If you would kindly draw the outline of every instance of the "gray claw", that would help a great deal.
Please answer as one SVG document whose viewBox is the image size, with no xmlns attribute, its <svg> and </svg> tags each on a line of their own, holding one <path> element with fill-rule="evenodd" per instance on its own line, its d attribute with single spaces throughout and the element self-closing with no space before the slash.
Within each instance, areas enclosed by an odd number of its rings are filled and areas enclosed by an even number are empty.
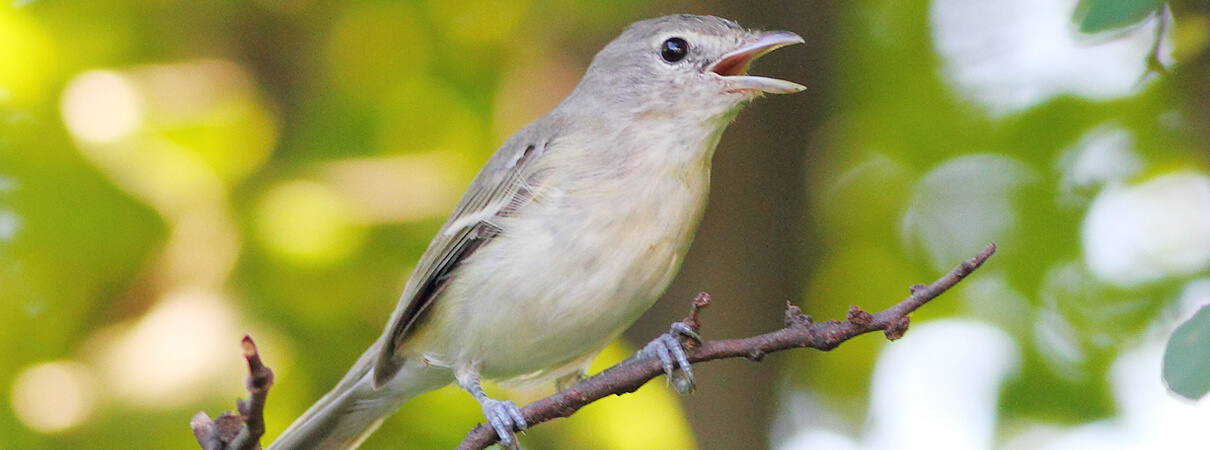
<svg viewBox="0 0 1210 450">
<path fill-rule="evenodd" d="M 648 349 L 656 356 L 660 359 L 665 372 L 669 376 L 671 376 L 675 368 L 670 348 L 675 348 L 680 346 L 667 341 L 675 339 L 667 334 L 663 334 L 648 344 Z"/>
<path fill-rule="evenodd" d="M 679 334 L 700 341 L 700 337 L 689 325 L 682 322 L 677 322 L 672 325 L 669 333 L 662 334 L 643 348 L 639 353 L 639 357 L 655 357 L 659 359 L 668 378 L 668 382 L 680 393 L 691 392 L 694 388 L 694 376 L 683 346 L 673 334 Z"/>
<path fill-rule="evenodd" d="M 527 428 L 527 424 L 518 407 L 511 401 L 499 401 L 487 398 L 483 403 L 483 412 L 490 425 L 497 433 L 502 448 L 518 448 L 514 429 L 524 432 Z"/>
<path fill-rule="evenodd" d="M 701 342 L 702 340 L 699 334 L 692 329 L 689 324 L 682 322 L 676 322 L 671 325 L 670 333 L 677 333 L 688 337 L 696 341 Z"/>
</svg>

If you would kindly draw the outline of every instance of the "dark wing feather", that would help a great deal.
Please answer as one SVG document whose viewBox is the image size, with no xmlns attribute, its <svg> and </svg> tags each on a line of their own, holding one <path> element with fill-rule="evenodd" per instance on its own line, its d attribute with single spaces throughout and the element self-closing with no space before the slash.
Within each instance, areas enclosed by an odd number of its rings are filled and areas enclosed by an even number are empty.
<svg viewBox="0 0 1210 450">
<path fill-rule="evenodd" d="M 546 150 L 549 135 L 544 139 L 533 139 L 534 135 L 541 134 L 539 126 L 532 126 L 520 132 L 502 146 L 479 173 L 445 224 L 431 243 L 415 269 L 393 314 L 383 337 L 383 344 L 374 368 L 374 386 L 379 387 L 395 376 L 405 359 L 396 352 L 430 307 L 440 296 L 461 262 L 501 232 L 491 220 L 512 213 L 519 205 L 529 201 L 536 178 L 534 161 Z"/>
</svg>

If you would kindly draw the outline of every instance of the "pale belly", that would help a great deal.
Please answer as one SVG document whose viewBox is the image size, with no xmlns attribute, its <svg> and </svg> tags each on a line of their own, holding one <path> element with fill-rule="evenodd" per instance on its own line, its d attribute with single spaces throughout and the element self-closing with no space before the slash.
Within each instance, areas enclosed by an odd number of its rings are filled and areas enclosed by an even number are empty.
<svg viewBox="0 0 1210 450">
<path fill-rule="evenodd" d="M 456 368 L 477 366 L 484 377 L 503 380 L 538 374 L 537 379 L 560 375 L 570 365 L 582 363 L 607 345 L 649 308 L 672 280 L 687 250 L 704 204 L 708 180 L 687 184 L 683 178 L 669 178 L 665 187 L 650 186 L 608 204 L 621 204 L 627 207 L 606 209 L 579 208 L 575 214 L 567 214 L 565 198 L 550 198 L 500 225 L 506 231 L 470 256 L 435 305 L 430 317 L 407 346 L 405 352 L 431 360 L 434 364 Z"/>
</svg>

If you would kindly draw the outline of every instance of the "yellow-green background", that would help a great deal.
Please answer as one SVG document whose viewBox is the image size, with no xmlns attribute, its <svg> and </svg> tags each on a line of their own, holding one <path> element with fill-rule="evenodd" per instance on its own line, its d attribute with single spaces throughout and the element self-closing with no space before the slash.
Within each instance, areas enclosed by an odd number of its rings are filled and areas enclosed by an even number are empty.
<svg viewBox="0 0 1210 450">
<path fill-rule="evenodd" d="M 1088 201 L 1061 204 L 1056 160 L 1090 130 L 1109 122 L 1130 131 L 1148 168 L 1129 183 L 1184 170 L 1207 173 L 1207 12 L 1200 2 L 1177 5 L 1176 70 L 1133 94 L 1105 102 L 1061 95 L 1017 113 L 991 115 L 947 84 L 929 26 L 928 1 L 703 2 L 258 0 L 246 2 L 39 0 L 0 5 L 0 448 L 190 448 L 192 413 L 230 409 L 243 391 L 238 339 L 251 332 L 278 376 L 266 412 L 270 438 L 326 391 L 381 330 L 409 271 L 477 168 L 509 134 L 550 108 L 573 87 L 593 54 L 629 22 L 676 11 L 726 16 L 748 27 L 797 31 L 809 42 L 768 56 L 755 70 L 804 83 L 806 93 L 759 100 L 733 124 L 717 151 L 711 206 L 683 272 L 665 299 L 596 364 L 615 362 L 683 316 L 697 290 L 714 293 L 716 303 L 704 313 L 706 338 L 750 335 L 778 328 L 786 300 L 819 317 L 840 318 L 851 302 L 876 310 L 905 296 L 908 285 L 930 281 L 960 259 L 938 261 L 914 239 L 904 219 L 925 173 L 955 158 L 974 153 L 1011 157 L 1008 181 L 1012 227 L 995 235 L 1002 249 L 990 269 L 1037 306 L 1048 269 L 1082 257 L 1079 232 Z M 779 401 L 792 386 L 807 388 L 853 423 L 861 424 L 871 366 L 883 342 L 868 336 L 823 356 L 805 351 L 767 357 L 763 364 L 729 360 L 699 367 L 699 393 L 679 399 L 658 380 L 633 395 L 606 399 L 567 419 L 538 427 L 522 438 L 529 449 L 766 448 Z M 1103 375 L 1111 359 L 1174 301 L 1182 284 L 1203 270 L 1126 289 L 1094 283 L 1090 307 L 1131 299 L 1121 314 L 1066 317 L 1083 343 L 1113 331 L 1110 342 L 1096 341 L 1079 377 L 1057 373 L 1032 349 L 1030 327 L 969 311 L 956 290 L 915 317 L 916 323 L 954 314 L 1000 324 L 1026 348 L 1023 374 L 1004 389 L 1002 419 L 1079 423 L 1115 415 Z M 482 417 L 470 396 L 448 388 L 411 401 L 366 443 L 365 448 L 450 448 Z M 541 388 L 513 394 L 523 402 L 547 393 Z M 962 244 L 953 254 L 973 254 L 980 247 Z"/>
</svg>

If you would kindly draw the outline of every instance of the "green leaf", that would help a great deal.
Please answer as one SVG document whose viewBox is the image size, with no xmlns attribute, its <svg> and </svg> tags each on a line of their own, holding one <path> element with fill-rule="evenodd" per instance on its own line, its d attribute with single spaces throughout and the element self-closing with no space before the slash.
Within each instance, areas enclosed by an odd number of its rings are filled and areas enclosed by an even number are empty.
<svg viewBox="0 0 1210 450">
<path fill-rule="evenodd" d="M 1144 19 L 1154 12 L 1159 11 L 1164 3 L 1159 0 L 1081 0 L 1072 20 L 1079 25 L 1079 32 L 1091 34 L 1132 25 Z"/>
<path fill-rule="evenodd" d="M 1163 378 L 1169 389 L 1177 394 L 1190 399 L 1198 399 L 1210 391 L 1210 307 L 1204 305 L 1194 316 L 1175 330 L 1168 343 L 1163 359 Z"/>
</svg>

